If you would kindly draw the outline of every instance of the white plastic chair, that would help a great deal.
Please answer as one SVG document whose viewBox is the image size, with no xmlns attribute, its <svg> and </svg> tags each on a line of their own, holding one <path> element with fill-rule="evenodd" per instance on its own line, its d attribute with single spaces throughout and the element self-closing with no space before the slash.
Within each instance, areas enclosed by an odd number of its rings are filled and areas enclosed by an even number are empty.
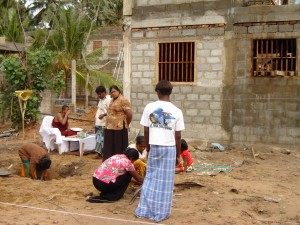
<svg viewBox="0 0 300 225">
<path fill-rule="evenodd" d="M 43 119 L 39 132 L 42 137 L 44 143 L 46 148 L 48 149 L 48 152 L 50 152 L 50 150 L 54 150 L 55 148 L 55 144 L 57 144 L 59 149 L 57 150 L 60 150 L 60 147 L 62 143 L 62 140 L 64 136 L 62 136 L 60 130 L 57 128 L 53 128 L 52 125 L 52 120 L 55 118 L 52 116 L 45 116 Z"/>
</svg>

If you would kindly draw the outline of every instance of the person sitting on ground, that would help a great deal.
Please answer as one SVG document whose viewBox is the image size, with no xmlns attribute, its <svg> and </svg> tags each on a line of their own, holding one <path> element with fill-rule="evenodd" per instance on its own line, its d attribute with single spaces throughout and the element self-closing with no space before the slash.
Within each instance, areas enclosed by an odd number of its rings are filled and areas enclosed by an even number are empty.
<svg viewBox="0 0 300 225">
<path fill-rule="evenodd" d="M 187 142 L 183 139 L 181 139 L 181 157 L 183 160 L 183 165 L 180 163 L 177 165 L 176 172 L 190 172 L 195 169 L 194 168 L 193 160 L 189 151 L 188 150 L 188 146 Z"/>
<path fill-rule="evenodd" d="M 30 177 L 33 179 L 39 179 L 44 180 L 45 178 L 46 170 L 50 167 L 51 163 L 51 161 L 48 152 L 44 149 L 36 144 L 32 143 L 27 143 L 22 145 L 18 152 L 22 162 L 26 177 Z"/>
<path fill-rule="evenodd" d="M 139 184 L 143 184 L 143 178 L 138 174 L 133 165 L 133 162 L 137 160 L 139 156 L 136 150 L 132 148 L 127 148 L 124 152 L 124 154 L 117 154 L 112 156 L 104 161 L 95 171 L 93 175 L 93 184 L 95 188 L 101 192 L 99 196 L 91 197 L 87 199 L 88 202 L 97 203 L 108 202 L 112 202 L 121 199 L 125 192 L 132 178 L 134 178 L 135 182 Z"/>
<path fill-rule="evenodd" d="M 139 159 L 137 160 L 133 163 L 136 170 L 140 176 L 145 177 L 146 169 L 146 163 L 147 155 L 146 146 L 144 142 L 144 136 L 137 136 L 136 139 L 136 143 L 128 146 L 129 148 L 133 148 L 136 149 L 139 155 Z"/>
<path fill-rule="evenodd" d="M 74 131 L 70 130 L 68 122 L 68 116 L 71 112 L 71 111 L 67 105 L 63 105 L 62 108 L 61 112 L 58 112 L 55 116 L 52 122 L 52 126 L 55 128 L 58 128 L 63 136 L 72 136 L 78 134 Z"/>
</svg>

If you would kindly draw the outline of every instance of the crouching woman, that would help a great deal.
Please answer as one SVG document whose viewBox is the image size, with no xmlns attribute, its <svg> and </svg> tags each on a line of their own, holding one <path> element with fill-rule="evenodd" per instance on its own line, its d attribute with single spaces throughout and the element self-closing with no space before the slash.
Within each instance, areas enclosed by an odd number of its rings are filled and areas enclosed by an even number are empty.
<svg viewBox="0 0 300 225">
<path fill-rule="evenodd" d="M 119 154 L 112 156 L 104 161 L 96 170 L 93 175 L 93 183 L 95 188 L 101 192 L 100 196 L 92 197 L 88 198 L 87 201 L 95 203 L 110 202 L 116 201 L 122 198 L 132 178 L 137 184 L 142 184 L 143 179 L 137 172 L 134 167 L 133 162 L 139 158 L 139 154 L 135 149 L 131 148 L 127 148 L 123 154 Z"/>
</svg>

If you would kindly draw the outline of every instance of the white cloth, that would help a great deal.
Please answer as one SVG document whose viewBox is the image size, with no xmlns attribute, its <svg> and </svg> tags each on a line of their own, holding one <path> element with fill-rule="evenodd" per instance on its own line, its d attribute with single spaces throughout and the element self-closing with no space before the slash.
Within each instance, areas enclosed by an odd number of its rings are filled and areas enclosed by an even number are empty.
<svg viewBox="0 0 300 225">
<path fill-rule="evenodd" d="M 105 126 L 106 120 L 106 116 L 101 120 L 99 119 L 99 115 L 106 113 L 107 113 L 107 109 L 110 103 L 111 99 L 110 95 L 106 95 L 103 99 L 100 99 L 98 103 L 98 107 L 95 117 L 95 125 L 98 126 Z"/>
<path fill-rule="evenodd" d="M 184 130 L 185 126 L 184 125 L 184 121 L 182 111 L 170 102 L 164 101 L 159 100 L 154 102 L 147 104 L 145 108 L 141 119 L 140 124 L 146 127 L 149 127 L 149 144 L 151 145 L 174 146 L 176 142 L 175 139 L 175 131 L 179 131 Z"/>
<path fill-rule="evenodd" d="M 147 152 L 145 148 L 141 154 L 140 151 L 139 152 L 136 146 L 136 144 L 132 144 L 127 147 L 132 148 L 133 148 L 137 150 L 139 155 L 139 159 L 147 159 Z"/>
<path fill-rule="evenodd" d="M 84 138 L 77 138 L 65 137 L 61 140 L 63 141 L 61 146 L 59 150 L 59 154 L 61 154 L 64 152 L 79 150 L 80 154 L 81 157 L 85 151 L 90 151 L 95 149 L 96 144 L 95 135 L 91 135 Z"/>
<path fill-rule="evenodd" d="M 59 144 L 58 145 L 62 143 L 62 138 L 65 136 L 62 136 L 60 130 L 57 128 L 53 128 L 52 125 L 53 116 L 45 116 L 42 122 L 39 132 L 42 137 L 44 143 L 46 148 L 49 150 L 54 150 L 55 147 L 54 142 L 55 139 L 56 144 Z"/>
</svg>

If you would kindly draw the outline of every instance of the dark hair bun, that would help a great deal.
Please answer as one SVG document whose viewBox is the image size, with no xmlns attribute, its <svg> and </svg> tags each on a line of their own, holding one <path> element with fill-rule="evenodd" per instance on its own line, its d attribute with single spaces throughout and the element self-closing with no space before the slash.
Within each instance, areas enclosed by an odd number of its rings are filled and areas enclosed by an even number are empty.
<svg viewBox="0 0 300 225">
<path fill-rule="evenodd" d="M 124 152 L 124 153 L 127 157 L 129 159 L 137 160 L 139 157 L 138 151 L 136 149 L 132 148 L 126 148 Z"/>
</svg>

